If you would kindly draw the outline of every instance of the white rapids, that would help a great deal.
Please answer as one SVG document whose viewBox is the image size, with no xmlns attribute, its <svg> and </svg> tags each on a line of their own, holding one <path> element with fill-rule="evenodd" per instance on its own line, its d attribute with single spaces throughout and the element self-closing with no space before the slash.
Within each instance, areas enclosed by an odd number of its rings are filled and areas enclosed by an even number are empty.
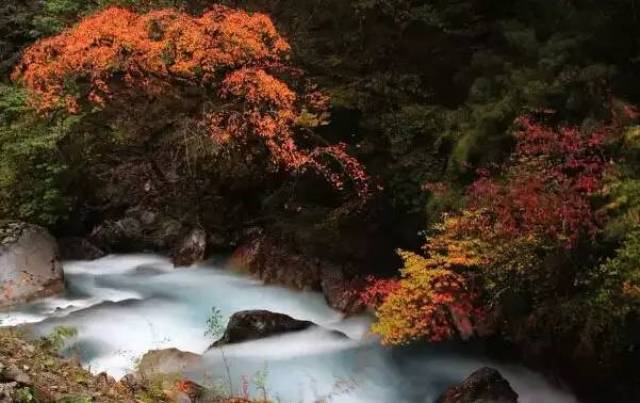
<svg viewBox="0 0 640 403">
<path fill-rule="evenodd" d="M 189 370 L 188 377 L 204 383 L 221 382 L 238 393 L 248 385 L 255 396 L 262 396 L 262 384 L 273 400 L 285 403 L 328 402 L 351 403 L 432 403 L 449 384 L 458 382 L 483 365 L 495 367 L 506 377 L 519 395 L 521 403 L 576 403 L 572 395 L 550 384 L 541 376 L 520 366 L 492 362 L 480 354 L 458 346 L 421 346 L 401 348 L 383 348 L 367 334 L 370 320 L 367 316 L 345 319 L 342 315 L 328 307 L 320 293 L 298 292 L 275 286 L 266 286 L 257 281 L 210 264 L 188 269 L 174 269 L 166 258 L 152 255 L 113 255 L 93 262 L 66 262 L 64 267 L 68 290 L 66 295 L 41 300 L 0 314 L 0 326 L 30 324 L 43 336 L 59 325 L 77 328 L 78 336 L 69 341 L 65 351 L 78 355 L 85 366 L 95 373 L 105 371 L 117 378 L 133 370 L 138 359 L 151 349 L 173 348 L 203 354 L 213 340 L 205 335 L 207 319 L 215 306 L 226 321 L 234 312 L 250 309 L 263 309 L 287 314 L 295 318 L 312 321 L 324 327 L 339 330 L 348 335 L 348 339 L 332 336 L 326 332 L 313 330 L 230 346 L 206 353 L 201 367 Z"/>
</svg>

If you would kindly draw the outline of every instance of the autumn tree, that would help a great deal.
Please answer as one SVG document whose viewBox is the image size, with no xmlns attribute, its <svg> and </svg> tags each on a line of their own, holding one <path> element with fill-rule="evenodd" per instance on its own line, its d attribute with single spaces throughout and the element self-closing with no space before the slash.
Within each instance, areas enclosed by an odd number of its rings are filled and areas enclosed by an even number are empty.
<svg viewBox="0 0 640 403">
<path fill-rule="evenodd" d="M 377 320 L 371 330 L 382 337 L 382 341 L 387 344 L 403 344 L 422 339 L 436 342 L 458 337 L 467 338 L 473 335 L 476 324 L 480 322 L 484 315 L 477 284 L 473 278 L 479 267 L 486 263 L 486 258 L 480 253 L 483 243 L 479 240 L 464 236 L 462 228 L 464 221 L 458 217 L 449 217 L 434 229 L 434 235 L 426 245 L 427 256 L 405 251 L 398 251 L 404 263 L 399 280 L 371 280 L 369 286 L 362 294 L 363 301 L 376 309 Z"/>
<path fill-rule="evenodd" d="M 193 120 L 192 130 L 208 136 L 220 150 L 247 150 L 246 162 L 251 163 L 255 149 L 264 150 L 268 156 L 268 164 L 297 173 L 311 169 L 323 175 L 337 188 L 342 188 L 346 182 L 352 182 L 363 200 L 369 193 L 367 177 L 359 163 L 347 154 L 345 144 L 313 146 L 313 136 L 304 137 L 305 128 L 323 123 L 326 115 L 327 99 L 307 85 L 289 86 L 286 81 L 305 83 L 299 71 L 287 65 L 290 47 L 265 14 L 252 14 L 220 6 L 215 6 L 199 18 L 169 9 L 140 14 L 121 8 L 110 8 L 84 19 L 74 27 L 56 36 L 41 40 L 26 51 L 12 77 L 27 87 L 31 104 L 44 115 L 63 110 L 71 114 L 92 113 L 113 121 L 120 121 L 126 118 L 152 127 L 156 122 L 165 120 L 168 114 L 182 116 L 186 114 Z M 301 138 L 306 146 L 298 145 Z"/>
<path fill-rule="evenodd" d="M 605 147 L 612 129 L 604 128 L 584 131 L 571 127 L 552 128 L 526 116 L 516 122 L 518 128 L 514 134 L 516 144 L 511 158 L 492 175 L 488 170 L 479 172 L 479 178 L 469 186 L 466 195 L 466 208 L 461 212 L 454 212 L 433 228 L 424 248 L 425 256 L 403 252 L 404 266 L 401 270 L 401 278 L 394 283 L 394 287 L 382 287 L 375 281 L 364 294 L 366 302 L 374 301 L 378 319 L 372 330 L 380 334 L 385 342 L 395 344 L 423 338 L 436 341 L 471 333 L 483 320 L 486 313 L 501 307 L 504 296 L 510 296 L 529 306 L 530 323 L 550 323 L 533 319 L 575 292 L 574 284 L 585 276 L 580 267 L 571 268 L 567 259 L 580 242 L 591 239 L 601 227 L 602 221 L 593 202 L 594 197 L 602 194 L 608 168 Z M 432 183 L 426 188 L 437 192 L 440 186 Z"/>
</svg>

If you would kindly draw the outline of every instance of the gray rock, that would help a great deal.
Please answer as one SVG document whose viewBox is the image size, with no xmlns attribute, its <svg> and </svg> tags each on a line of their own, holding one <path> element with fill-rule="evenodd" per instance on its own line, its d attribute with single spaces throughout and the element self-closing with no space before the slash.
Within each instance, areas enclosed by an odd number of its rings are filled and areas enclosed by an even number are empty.
<svg viewBox="0 0 640 403">
<path fill-rule="evenodd" d="M 64 278 L 62 266 L 58 259 L 58 246 L 56 240 L 42 227 L 19 222 L 6 222 L 0 222 L 0 307 L 4 307 L 57 293 L 64 289 Z"/>
<path fill-rule="evenodd" d="M 89 240 L 102 249 L 111 252 L 169 251 L 180 241 L 180 237 L 185 231 L 180 222 L 157 211 L 138 208 L 133 208 L 126 211 L 122 218 L 107 220 L 93 230 Z"/>
<path fill-rule="evenodd" d="M 486 367 L 476 371 L 472 374 L 460 384 L 450 388 L 438 399 L 436 403 L 518 403 L 518 395 L 511 387 L 507 380 L 496 370 L 491 368 Z"/>
<path fill-rule="evenodd" d="M 181 351 L 174 348 L 159 350 L 152 350 L 148 352 L 143 356 L 138 365 L 138 373 L 144 378 L 149 378 L 158 375 L 172 375 L 184 373 L 187 369 L 196 367 L 200 364 L 202 357 L 197 354 Z"/>
</svg>

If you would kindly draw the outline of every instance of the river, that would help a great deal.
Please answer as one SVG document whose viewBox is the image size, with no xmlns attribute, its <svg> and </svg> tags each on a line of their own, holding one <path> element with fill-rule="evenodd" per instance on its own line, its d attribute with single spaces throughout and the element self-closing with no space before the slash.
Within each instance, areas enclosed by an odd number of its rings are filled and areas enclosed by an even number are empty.
<svg viewBox="0 0 640 403">
<path fill-rule="evenodd" d="M 203 365 L 189 370 L 187 376 L 204 383 L 218 382 L 239 392 L 247 379 L 253 394 L 261 396 L 257 388 L 264 383 L 271 398 L 282 403 L 303 403 L 320 401 L 346 403 L 431 403 L 448 385 L 460 381 L 480 367 L 488 365 L 499 369 L 520 396 L 520 403 L 571 403 L 576 401 L 570 394 L 550 384 L 541 376 L 518 365 L 495 363 L 469 348 L 448 345 L 383 348 L 366 332 L 371 319 L 366 316 L 344 319 L 342 315 L 328 307 L 319 293 L 298 292 L 275 286 L 266 286 L 256 280 L 207 264 L 187 269 L 174 269 L 167 258 L 151 255 L 113 255 L 91 262 L 66 262 L 64 266 L 68 290 L 65 295 L 41 300 L 0 314 L 0 325 L 32 324 L 35 331 L 44 336 L 58 326 L 71 326 L 78 330 L 77 336 L 68 341 L 65 351 L 78 355 L 84 365 L 95 373 L 105 371 L 117 378 L 133 370 L 138 359 L 149 350 L 173 347 L 198 354 L 204 353 L 213 340 L 205 335 L 207 319 L 215 306 L 225 321 L 235 312 L 248 309 L 264 309 L 287 314 L 295 318 L 312 321 L 324 327 L 339 330 L 348 335 L 348 339 L 332 336 L 326 332 L 314 330 L 230 346 L 205 353 Z"/>
</svg>

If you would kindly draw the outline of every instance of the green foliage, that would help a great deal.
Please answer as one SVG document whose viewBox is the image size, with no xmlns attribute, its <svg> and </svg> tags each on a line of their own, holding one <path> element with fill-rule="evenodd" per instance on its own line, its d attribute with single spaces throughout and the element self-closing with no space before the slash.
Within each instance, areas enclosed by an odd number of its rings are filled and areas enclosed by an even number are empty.
<svg viewBox="0 0 640 403">
<path fill-rule="evenodd" d="M 269 395 L 267 387 L 268 387 L 268 368 L 265 362 L 265 368 L 258 371 L 254 374 L 253 378 L 253 382 L 256 388 L 260 392 L 263 403 L 269 401 L 268 397 Z"/>
<path fill-rule="evenodd" d="M 56 34 L 78 21 L 81 17 L 95 12 L 100 9 L 112 6 L 117 6 L 130 8 L 144 12 L 152 9 L 171 8 L 183 8 L 194 11 L 201 10 L 206 2 L 202 0 L 102 0 L 45 0 L 34 17 L 32 23 L 35 30 L 42 36 L 48 36 Z"/>
<path fill-rule="evenodd" d="M 57 33 L 61 31 L 74 21 L 77 16 L 84 12 L 92 5 L 92 1 L 64 0 L 48 0 L 43 2 L 38 14 L 34 16 L 33 23 L 34 28 L 44 36 L 48 36 Z"/>
<path fill-rule="evenodd" d="M 38 399 L 36 399 L 34 391 L 30 388 L 26 387 L 22 388 L 20 388 L 16 390 L 15 395 L 15 401 L 18 403 L 38 403 Z"/>
<path fill-rule="evenodd" d="M 446 153 L 442 151 L 448 147 L 448 140 L 443 136 L 447 123 L 447 113 L 441 107 L 428 105 L 411 104 L 402 107 L 399 111 L 381 116 L 382 126 L 389 143 L 389 152 L 392 163 L 389 182 L 394 203 L 399 206 L 405 206 L 410 212 L 423 211 L 427 200 L 427 193 L 421 190 L 423 185 L 429 182 L 440 180 L 446 167 Z"/>
<path fill-rule="evenodd" d="M 549 326 L 556 335 L 575 334 L 578 341 L 575 348 L 577 355 L 583 354 L 591 357 L 595 357 L 606 367 L 619 365 L 622 358 L 637 348 L 637 341 L 633 335 L 633 326 L 640 316 L 640 255 L 640 228 L 628 234 L 620 248 L 616 250 L 615 255 L 604 263 L 588 272 L 586 278 L 581 281 L 582 292 L 551 307 L 543 318 L 545 325 Z"/>
<path fill-rule="evenodd" d="M 7 218 L 18 219 L 47 226 L 52 225 L 67 216 L 72 201 L 66 193 L 65 187 L 69 180 L 69 168 L 58 146 L 80 117 L 59 118 L 46 121 L 37 117 L 26 104 L 24 92 L 18 88 L 2 86 L 0 90 L 0 149 L 2 157 L 0 161 L 0 215 Z"/>
<path fill-rule="evenodd" d="M 35 1 L 4 1 L 0 3 L 0 81 L 7 81 L 11 68 L 18 59 L 20 55 L 21 48 L 36 38 L 37 34 L 32 28 L 31 22 L 37 6 Z"/>
<path fill-rule="evenodd" d="M 207 328 L 204 334 L 209 337 L 214 341 L 219 339 L 223 335 L 225 328 L 224 318 L 220 310 L 216 307 L 212 307 L 211 313 L 206 322 Z"/>
<path fill-rule="evenodd" d="M 44 345 L 56 351 L 57 351 L 63 348 L 65 343 L 71 338 L 77 336 L 77 329 L 72 327 L 59 326 L 54 329 L 52 333 L 45 337 L 43 340 Z"/>
</svg>

